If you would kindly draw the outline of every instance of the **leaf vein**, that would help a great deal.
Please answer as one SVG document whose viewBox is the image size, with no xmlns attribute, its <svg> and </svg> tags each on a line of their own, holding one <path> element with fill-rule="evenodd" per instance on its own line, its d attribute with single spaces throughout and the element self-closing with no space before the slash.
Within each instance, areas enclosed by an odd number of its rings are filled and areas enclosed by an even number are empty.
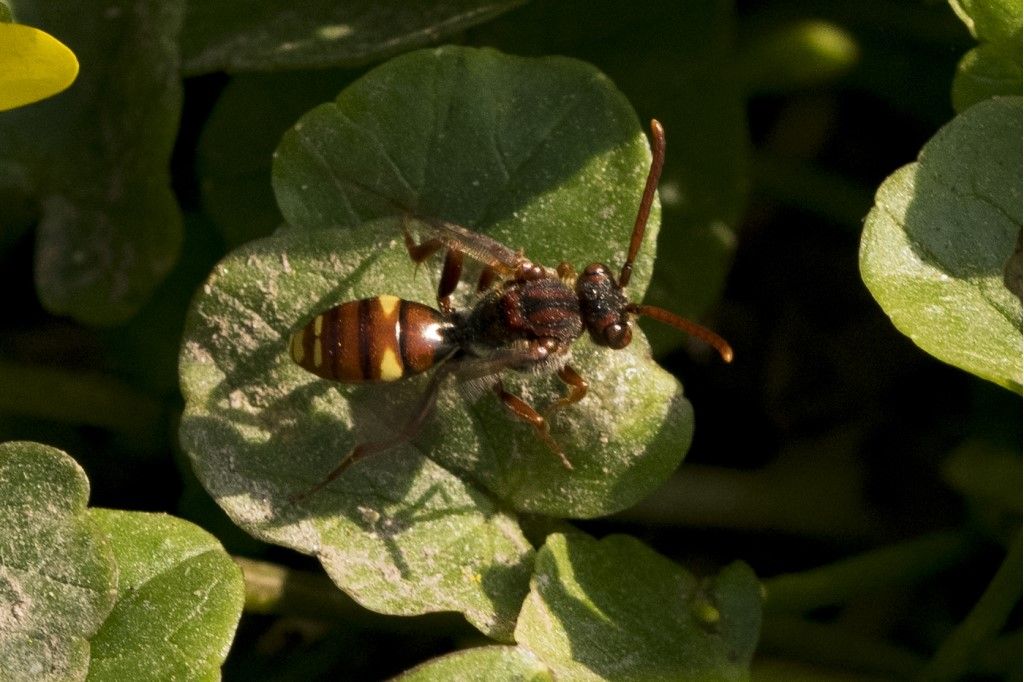
<svg viewBox="0 0 1024 682">
<path fill-rule="evenodd" d="M 571 98 L 569 105 L 556 115 L 552 124 L 542 133 L 536 137 L 535 143 L 509 173 L 505 186 L 490 199 L 474 222 L 475 226 L 483 226 L 488 225 L 491 219 L 491 215 L 500 200 L 508 194 L 508 186 L 514 182 L 526 166 L 539 154 L 554 132 L 562 127 L 573 113 L 583 104 L 586 98 L 579 95 L 587 91 L 581 87 Z M 593 77 L 587 82 L 588 86 L 598 78 Z"/>
<path fill-rule="evenodd" d="M 380 150 L 383 157 L 394 171 L 396 177 L 408 191 L 412 197 L 416 197 L 418 193 L 411 184 L 400 167 L 392 156 L 381 138 L 364 126 L 359 125 L 343 111 L 341 107 L 336 107 L 337 114 L 346 122 L 355 129 L 361 132 L 367 137 L 375 143 Z"/>
</svg>

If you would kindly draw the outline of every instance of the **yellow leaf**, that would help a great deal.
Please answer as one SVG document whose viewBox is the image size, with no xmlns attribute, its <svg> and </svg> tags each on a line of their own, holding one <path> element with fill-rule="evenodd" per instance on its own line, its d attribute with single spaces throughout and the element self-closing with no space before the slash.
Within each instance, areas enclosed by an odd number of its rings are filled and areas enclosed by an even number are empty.
<svg viewBox="0 0 1024 682">
<path fill-rule="evenodd" d="M 57 39 L 38 29 L 18 24 L 0 23 L 0 111 L 10 109 L 37 101 L 53 95 L 65 89 L 74 81 L 79 69 L 77 58 L 71 50 Z"/>
</svg>

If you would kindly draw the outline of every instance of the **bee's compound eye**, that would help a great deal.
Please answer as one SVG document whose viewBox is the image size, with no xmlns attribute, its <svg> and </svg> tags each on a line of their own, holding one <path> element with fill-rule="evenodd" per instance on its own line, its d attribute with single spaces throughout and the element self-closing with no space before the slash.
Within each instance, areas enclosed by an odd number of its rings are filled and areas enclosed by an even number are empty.
<svg viewBox="0 0 1024 682">
<path fill-rule="evenodd" d="M 627 346 L 631 343 L 632 337 L 631 326 L 627 323 L 615 323 L 606 327 L 604 331 L 605 340 L 608 346 L 613 349 L 621 349 Z"/>
</svg>

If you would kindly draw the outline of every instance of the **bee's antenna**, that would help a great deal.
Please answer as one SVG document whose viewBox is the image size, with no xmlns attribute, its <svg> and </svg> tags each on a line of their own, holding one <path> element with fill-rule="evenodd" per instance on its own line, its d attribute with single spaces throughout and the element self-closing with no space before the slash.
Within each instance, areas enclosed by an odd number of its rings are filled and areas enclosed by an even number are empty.
<svg viewBox="0 0 1024 682">
<path fill-rule="evenodd" d="M 652 140 L 652 161 L 631 238 L 627 258 L 622 267 L 618 283 L 619 288 L 624 288 L 628 284 L 632 274 L 633 264 L 640 248 L 664 163 L 665 155 L 665 135 L 663 127 L 657 119 L 652 119 L 650 124 Z"/>
<path fill-rule="evenodd" d="M 733 351 L 730 345 L 721 337 L 709 329 L 661 308 L 638 304 L 630 304 L 626 309 L 630 312 L 637 315 L 649 317 L 669 325 L 701 340 L 716 349 L 724 362 L 729 363 L 733 360 Z"/>
</svg>

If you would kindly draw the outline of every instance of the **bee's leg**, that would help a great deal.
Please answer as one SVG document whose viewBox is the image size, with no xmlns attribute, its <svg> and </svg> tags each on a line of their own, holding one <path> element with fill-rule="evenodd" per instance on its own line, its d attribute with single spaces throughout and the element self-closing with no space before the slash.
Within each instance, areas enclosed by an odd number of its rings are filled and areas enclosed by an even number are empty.
<svg viewBox="0 0 1024 682">
<path fill-rule="evenodd" d="M 335 480 L 347 469 L 360 460 L 372 455 L 386 451 L 414 438 L 435 406 L 440 387 L 444 380 L 453 370 L 456 362 L 450 361 L 440 367 L 434 374 L 415 411 L 405 425 L 391 438 L 384 440 L 359 443 L 341 460 L 337 467 L 326 475 L 323 479 L 307 490 L 289 497 L 289 502 L 296 503 L 302 501 L 325 487 Z"/>
<path fill-rule="evenodd" d="M 445 245 L 438 239 L 431 239 L 417 244 L 411 234 L 405 229 L 404 234 L 405 245 L 411 259 L 417 266 L 426 260 Z"/>
<path fill-rule="evenodd" d="M 557 374 L 558 378 L 568 386 L 568 391 L 563 397 L 556 401 L 549 407 L 549 411 L 557 410 L 576 403 L 583 399 L 587 394 L 589 385 L 587 381 L 576 372 L 572 367 L 567 364 L 560 369 Z"/>
<path fill-rule="evenodd" d="M 537 434 L 560 459 L 564 467 L 568 470 L 572 470 L 573 466 L 564 453 L 561 448 L 550 434 L 548 429 L 548 425 L 544 417 L 531 406 L 520 398 L 506 391 L 500 379 L 494 385 L 493 389 L 505 406 L 518 418 L 534 427 Z"/>
<path fill-rule="evenodd" d="M 437 299 L 440 309 L 446 313 L 451 313 L 451 296 L 457 287 L 462 273 L 463 256 L 462 252 L 452 248 L 448 248 L 446 254 L 437 293 Z M 409 231 L 405 229 L 404 234 L 405 245 L 411 259 L 418 266 L 439 250 L 445 247 L 445 243 L 438 239 L 430 239 L 417 244 Z"/>
<path fill-rule="evenodd" d="M 447 249 L 441 276 L 438 287 L 437 298 L 438 304 L 441 310 L 449 315 L 452 311 L 451 295 L 456 289 L 461 277 L 463 262 L 463 253 L 457 250 Z"/>
<path fill-rule="evenodd" d="M 481 272 L 478 281 L 477 292 L 483 292 L 490 288 L 499 277 L 498 273 L 492 266 L 485 266 Z"/>
</svg>

